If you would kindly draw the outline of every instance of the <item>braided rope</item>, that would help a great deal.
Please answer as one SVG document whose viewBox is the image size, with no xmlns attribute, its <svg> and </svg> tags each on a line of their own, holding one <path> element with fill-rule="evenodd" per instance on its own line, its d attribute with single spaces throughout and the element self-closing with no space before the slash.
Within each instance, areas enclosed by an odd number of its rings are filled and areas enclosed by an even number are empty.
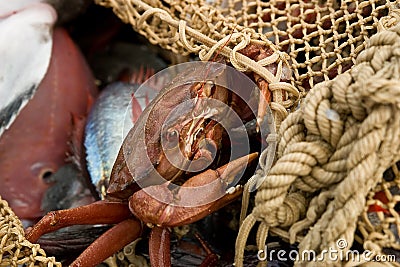
<svg viewBox="0 0 400 267">
<path fill-rule="evenodd" d="M 282 125 L 280 131 L 281 139 L 278 149 L 278 160 L 271 170 L 256 194 L 256 205 L 251 214 L 245 220 L 240 230 L 236 245 L 237 251 L 235 262 L 236 266 L 242 266 L 243 251 L 248 235 L 256 220 L 261 221 L 262 228 L 267 228 L 291 226 L 289 233 L 290 240 L 294 242 L 298 233 L 304 230 L 309 231 L 299 244 L 299 253 L 310 249 L 318 253 L 329 248 L 338 249 L 336 242 L 342 237 L 349 243 L 348 250 L 352 243 L 359 216 L 365 210 L 366 198 L 382 179 L 383 172 L 400 159 L 400 56 L 400 24 L 388 30 L 378 33 L 370 39 L 369 47 L 358 56 L 357 63 L 350 72 L 340 75 L 333 80 L 316 85 L 307 96 L 301 109 L 289 115 Z M 294 198 L 292 194 L 301 194 L 305 196 L 319 190 L 323 190 L 308 203 Z M 363 245 L 370 249 L 375 247 L 368 242 Z M 303 213 L 290 207 L 296 207 L 302 211 L 308 210 Z M 297 265 L 305 264 L 298 260 Z M 326 264 L 335 264 L 327 261 Z"/>
</svg>

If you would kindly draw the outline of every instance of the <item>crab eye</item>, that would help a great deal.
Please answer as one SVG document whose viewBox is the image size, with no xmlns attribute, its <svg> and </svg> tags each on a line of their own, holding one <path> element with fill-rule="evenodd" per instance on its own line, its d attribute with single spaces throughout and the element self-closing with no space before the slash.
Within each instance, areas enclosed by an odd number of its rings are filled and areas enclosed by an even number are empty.
<svg viewBox="0 0 400 267">
<path fill-rule="evenodd" d="M 177 147 L 179 143 L 179 133 L 178 131 L 174 129 L 175 130 L 170 130 L 166 131 L 165 135 L 164 136 L 164 143 L 163 145 L 165 149 L 173 149 Z"/>
<path fill-rule="evenodd" d="M 167 135 L 166 137 L 168 142 L 170 142 L 174 143 L 178 141 L 179 134 L 177 130 L 171 130 L 173 131 L 169 131 L 168 130 Z"/>
<path fill-rule="evenodd" d="M 207 81 L 205 85 L 203 87 L 203 94 L 208 97 L 210 97 L 212 92 L 212 87 L 213 89 L 214 83 L 211 81 Z"/>
</svg>

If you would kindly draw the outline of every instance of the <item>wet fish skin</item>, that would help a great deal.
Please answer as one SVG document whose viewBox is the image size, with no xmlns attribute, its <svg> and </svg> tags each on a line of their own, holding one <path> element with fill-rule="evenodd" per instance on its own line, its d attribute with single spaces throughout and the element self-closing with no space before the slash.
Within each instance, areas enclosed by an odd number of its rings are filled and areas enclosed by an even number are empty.
<svg viewBox="0 0 400 267">
<path fill-rule="evenodd" d="M 44 215 L 43 211 L 40 207 L 44 193 L 50 185 L 47 181 L 47 177 L 64 165 L 70 149 L 71 136 L 74 131 L 81 131 L 73 127 L 71 120 L 73 116 L 85 118 L 97 94 L 97 89 L 95 85 L 93 76 L 84 58 L 78 48 L 65 30 L 61 28 L 55 28 L 53 34 L 53 43 L 52 54 L 49 68 L 32 99 L 19 114 L 12 125 L 6 130 L 0 138 L 0 195 L 6 199 L 18 217 L 22 219 L 35 220 Z M 77 140 L 76 143 L 82 144 L 82 140 Z"/>
<path fill-rule="evenodd" d="M 51 6 L 36 0 L 27 1 L 20 0 L 18 1 L 0 1 L 0 100 L 0 136 L 10 127 L 15 120 L 17 116 L 35 94 L 49 66 L 53 41 L 52 36 L 53 26 L 57 18 L 56 12 Z"/>
<path fill-rule="evenodd" d="M 140 85 L 136 83 L 132 84 L 120 82 L 116 82 L 109 85 L 101 92 L 96 102 L 95 102 L 89 115 L 85 131 L 85 139 L 84 143 L 86 150 L 87 167 L 92 181 L 101 197 L 104 198 L 111 171 L 122 143 L 129 130 L 133 127 L 133 123 L 136 119 L 133 113 L 140 114 L 147 104 L 156 95 L 139 95 L 135 94 L 134 101 L 134 108 L 136 112 L 132 112 L 132 95 L 136 92 Z"/>
</svg>

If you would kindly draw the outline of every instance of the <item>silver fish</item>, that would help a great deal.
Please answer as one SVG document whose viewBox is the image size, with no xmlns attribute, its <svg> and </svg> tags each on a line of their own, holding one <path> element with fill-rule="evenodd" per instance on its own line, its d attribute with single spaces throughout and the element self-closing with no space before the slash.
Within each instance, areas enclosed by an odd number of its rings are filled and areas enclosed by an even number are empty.
<svg viewBox="0 0 400 267">
<path fill-rule="evenodd" d="M 156 95 L 157 91 L 152 88 L 146 88 L 137 93 L 137 89 L 141 85 L 118 82 L 108 86 L 103 90 L 94 104 L 89 114 L 85 132 L 85 139 L 84 143 L 86 150 L 87 167 L 93 183 L 102 199 L 104 198 L 111 171 L 122 143 L 126 135 L 133 126 L 138 117 L 146 106 Z"/>
</svg>

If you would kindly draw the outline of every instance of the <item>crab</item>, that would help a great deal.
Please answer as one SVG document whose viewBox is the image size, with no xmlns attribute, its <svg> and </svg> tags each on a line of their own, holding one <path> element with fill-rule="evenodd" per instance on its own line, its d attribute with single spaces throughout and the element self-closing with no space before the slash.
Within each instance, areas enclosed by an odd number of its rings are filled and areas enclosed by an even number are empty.
<svg viewBox="0 0 400 267">
<path fill-rule="evenodd" d="M 209 63 L 203 68 L 189 68 L 176 77 L 146 108 L 123 142 L 112 170 L 105 200 L 101 200 L 88 205 L 70 209 L 49 212 L 35 225 L 26 231 L 26 238 L 31 242 L 36 242 L 43 234 L 55 231 L 61 228 L 78 224 L 115 224 L 88 247 L 70 266 L 95 266 L 140 236 L 145 226 L 152 228 L 149 240 L 150 261 L 152 266 L 171 266 L 169 243 L 171 227 L 186 225 L 201 219 L 240 197 L 243 188 L 236 185 L 238 175 L 242 174 L 250 162 L 257 158 L 257 152 L 236 159 L 218 168 L 211 168 L 218 163 L 218 153 L 221 149 L 224 129 L 218 121 L 225 116 L 227 111 L 220 105 L 212 106 L 208 100 L 216 100 L 229 106 L 233 98 L 230 91 L 220 85 L 219 79 L 225 79 L 224 72 L 226 65 Z M 206 258 L 206 265 L 211 261 Z"/>
</svg>

